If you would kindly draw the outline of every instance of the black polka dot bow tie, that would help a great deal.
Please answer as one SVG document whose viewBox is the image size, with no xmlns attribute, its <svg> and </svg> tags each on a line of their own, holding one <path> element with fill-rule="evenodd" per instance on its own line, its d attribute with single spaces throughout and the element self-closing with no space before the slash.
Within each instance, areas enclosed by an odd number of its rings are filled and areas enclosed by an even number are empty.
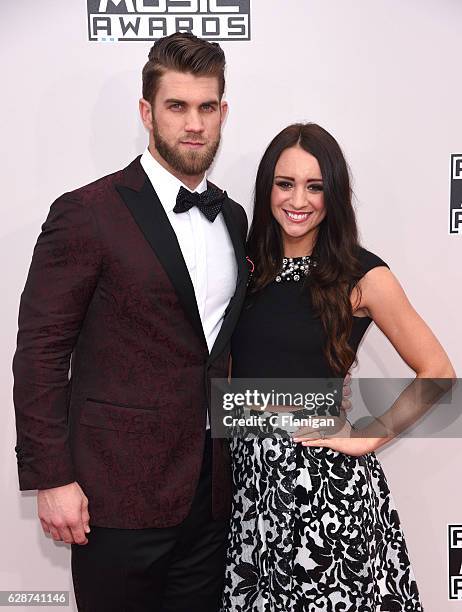
<svg viewBox="0 0 462 612">
<path fill-rule="evenodd" d="M 213 222 L 221 211 L 223 203 L 227 196 L 226 192 L 221 191 L 218 187 L 211 185 L 204 193 L 191 192 L 182 186 L 179 191 L 174 209 L 174 213 L 182 213 L 187 211 L 196 205 L 209 221 Z"/>
</svg>

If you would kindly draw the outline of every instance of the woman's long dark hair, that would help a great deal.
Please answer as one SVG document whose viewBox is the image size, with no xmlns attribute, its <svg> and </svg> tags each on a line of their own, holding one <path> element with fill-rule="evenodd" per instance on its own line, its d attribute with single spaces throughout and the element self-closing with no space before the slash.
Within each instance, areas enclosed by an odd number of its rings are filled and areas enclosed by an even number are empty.
<svg viewBox="0 0 462 612">
<path fill-rule="evenodd" d="M 327 336 L 325 356 L 329 365 L 336 375 L 344 376 L 354 361 L 355 355 L 348 343 L 352 328 L 353 314 L 350 298 L 351 291 L 362 275 L 358 259 L 358 234 L 347 163 L 338 142 L 325 130 L 315 123 L 290 125 L 279 133 L 268 146 L 259 165 L 255 187 L 254 214 L 248 240 L 248 253 L 255 266 L 250 290 L 256 293 L 274 280 L 282 267 L 283 249 L 281 230 L 271 211 L 271 195 L 277 161 L 285 149 L 298 146 L 315 157 L 318 161 L 322 176 L 326 216 L 319 226 L 312 257 L 318 264 L 312 268 L 308 279 L 313 308 L 320 319 Z"/>
</svg>

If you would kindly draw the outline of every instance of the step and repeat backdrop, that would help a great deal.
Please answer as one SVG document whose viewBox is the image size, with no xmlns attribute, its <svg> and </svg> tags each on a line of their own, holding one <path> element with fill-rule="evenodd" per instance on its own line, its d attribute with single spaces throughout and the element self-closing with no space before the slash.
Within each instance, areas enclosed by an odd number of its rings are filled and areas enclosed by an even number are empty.
<svg viewBox="0 0 462 612">
<path fill-rule="evenodd" d="M 2 118 L 2 268 L 3 272 L 1 370 L 1 523 L 0 590 L 71 591 L 69 609 L 76 609 L 72 594 L 69 547 L 46 538 L 36 517 L 35 493 L 17 491 L 11 363 L 16 341 L 18 305 L 36 239 L 51 202 L 59 195 L 123 167 L 144 150 L 148 139 L 138 115 L 142 68 L 154 39 L 181 29 L 221 43 L 227 55 L 227 99 L 230 106 L 220 150 L 210 176 L 252 215 L 252 194 L 257 164 L 267 144 L 278 131 L 294 121 L 313 121 L 327 128 L 342 145 L 350 166 L 363 245 L 386 260 L 416 307 L 446 348 L 458 373 L 462 371 L 461 315 L 462 187 L 461 51 L 462 3 L 458 0 L 70 0 L 3 0 L 1 4 Z M 457 437 L 401 439 L 378 452 L 396 502 L 426 612 L 458 611 L 462 594 L 462 497 L 460 485 L 461 440 Z M 377 328 L 372 328 L 363 343 L 353 377 L 406 378 L 412 374 Z"/>
</svg>

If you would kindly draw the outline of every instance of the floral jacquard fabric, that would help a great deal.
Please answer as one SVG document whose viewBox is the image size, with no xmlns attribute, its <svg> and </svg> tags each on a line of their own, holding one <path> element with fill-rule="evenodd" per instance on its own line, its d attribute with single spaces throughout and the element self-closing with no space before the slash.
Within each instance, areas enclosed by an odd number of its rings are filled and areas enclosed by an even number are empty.
<svg viewBox="0 0 462 612">
<path fill-rule="evenodd" d="M 398 515 L 383 470 L 374 452 L 357 458 L 327 448 L 303 447 L 287 439 L 268 438 L 258 439 L 236 439 L 231 442 L 233 465 L 234 499 L 229 540 L 225 588 L 221 612 L 423 612 Z"/>
</svg>

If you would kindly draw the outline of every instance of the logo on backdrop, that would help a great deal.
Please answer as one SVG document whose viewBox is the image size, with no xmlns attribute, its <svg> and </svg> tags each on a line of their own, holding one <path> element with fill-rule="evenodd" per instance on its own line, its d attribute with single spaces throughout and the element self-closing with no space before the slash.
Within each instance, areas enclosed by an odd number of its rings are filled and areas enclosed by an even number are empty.
<svg viewBox="0 0 462 612">
<path fill-rule="evenodd" d="M 211 40 L 250 40 L 250 0 L 87 0 L 89 41 L 153 41 L 178 31 L 192 33 L 201 38 Z"/>
<path fill-rule="evenodd" d="M 449 600 L 462 600 L 462 525 L 448 525 L 449 572 Z"/>
<path fill-rule="evenodd" d="M 450 208 L 450 234 L 462 234 L 462 154 L 453 154 L 451 157 L 451 185 Z"/>
</svg>

